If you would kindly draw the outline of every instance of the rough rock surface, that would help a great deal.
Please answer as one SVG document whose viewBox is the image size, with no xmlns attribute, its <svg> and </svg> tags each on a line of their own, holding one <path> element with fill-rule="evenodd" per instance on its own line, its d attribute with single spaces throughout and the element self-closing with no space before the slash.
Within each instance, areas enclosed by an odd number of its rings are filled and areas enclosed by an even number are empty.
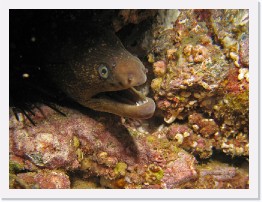
<svg viewBox="0 0 262 202">
<path fill-rule="evenodd" d="M 10 114 L 10 188 L 73 188 L 77 187 L 84 188 L 101 188 L 105 187 L 114 188 L 179 188 L 190 182 L 194 182 L 200 177 L 195 157 L 177 146 L 167 139 L 165 129 L 149 134 L 141 122 L 139 128 L 137 123 L 130 120 L 122 120 L 123 125 L 113 121 L 108 121 L 103 119 L 94 120 L 86 115 L 74 110 L 65 108 L 60 109 L 68 115 L 64 117 L 45 106 L 41 106 L 41 110 L 44 116 L 35 108 L 37 125 L 32 127 L 31 123 L 27 120 L 18 124 L 14 116 Z M 229 181 L 231 180 L 230 175 L 225 172 Z M 114 131 L 109 129 L 115 127 Z M 167 128 L 169 131 L 175 129 Z"/>
<path fill-rule="evenodd" d="M 215 148 L 227 154 L 234 156 L 248 156 L 249 152 L 248 136 L 249 102 L 248 38 L 248 10 L 180 10 L 179 14 L 173 22 L 173 27 L 168 29 L 157 23 L 154 26 L 153 34 L 149 35 L 144 41 L 153 36 L 151 47 L 148 52 L 148 61 L 152 63 L 155 78 L 152 80 L 151 87 L 154 93 L 154 97 L 157 106 L 161 111 L 166 123 L 170 124 L 176 121 L 182 121 L 187 122 L 186 126 L 194 130 L 194 143 L 187 144 L 191 151 L 195 150 L 197 142 L 204 142 L 204 148 L 196 148 L 201 151 L 200 158 L 209 158 L 212 154 L 212 148 Z"/>
</svg>

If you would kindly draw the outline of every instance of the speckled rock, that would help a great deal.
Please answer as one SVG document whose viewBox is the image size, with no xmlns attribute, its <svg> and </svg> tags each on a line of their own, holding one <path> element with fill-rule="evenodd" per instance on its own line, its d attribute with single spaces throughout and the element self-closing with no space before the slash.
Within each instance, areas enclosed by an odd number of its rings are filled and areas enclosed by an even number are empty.
<svg viewBox="0 0 262 202">
<path fill-rule="evenodd" d="M 65 117 L 58 114 L 47 107 L 43 106 L 41 108 L 43 114 L 48 114 L 48 117 L 38 114 L 36 126 L 32 126 L 26 118 L 21 124 L 14 125 L 10 124 L 10 188 L 131 188 L 179 188 L 188 186 L 189 183 L 193 189 L 201 185 L 197 183 L 200 177 L 199 173 L 202 168 L 191 153 L 204 158 L 209 154 L 208 147 L 205 142 L 212 141 L 208 138 L 212 136 L 214 131 L 209 129 L 203 133 L 202 141 L 197 134 L 193 125 L 200 124 L 199 128 L 206 128 L 206 124 L 202 116 L 196 114 L 191 120 L 192 125 L 184 125 L 174 124 L 169 127 L 161 127 L 154 132 L 150 132 L 152 126 L 148 128 L 148 122 L 141 122 L 133 120 L 129 120 L 109 119 L 110 115 L 106 115 L 96 118 L 96 120 L 77 111 L 65 108 L 59 108 L 68 115 Z M 222 179 L 226 178 L 228 182 L 234 181 L 238 179 L 229 177 L 228 171 L 219 173 Z M 194 140 L 196 141 L 195 150 L 189 145 L 194 144 Z M 10 121 L 14 122 L 14 115 L 10 115 Z M 219 187 L 223 188 L 227 185 L 223 184 Z M 231 188 L 238 187 L 235 183 Z M 248 182 L 243 179 L 243 184 Z M 212 125 L 215 122 L 209 121 Z M 38 109 L 35 109 L 36 115 Z M 242 173 L 247 176 L 246 172 Z"/>
<path fill-rule="evenodd" d="M 69 178 L 64 172 L 56 170 L 49 170 L 43 169 L 45 170 L 40 170 L 37 172 L 33 172 L 19 173 L 16 175 L 10 175 L 10 188 L 18 188 L 37 189 L 69 189 L 70 187 L 70 182 Z"/>
<path fill-rule="evenodd" d="M 237 169 L 226 164 L 221 163 L 217 162 L 211 162 L 207 164 L 202 166 L 199 170 L 199 176 L 198 180 L 190 184 L 191 183 L 186 183 L 183 188 L 189 188 L 196 187 L 202 189 L 230 189 L 234 188 L 241 189 L 245 189 L 249 188 L 248 175 L 245 169 Z"/>
<path fill-rule="evenodd" d="M 210 18 L 211 26 L 217 39 L 222 43 L 226 56 L 233 60 L 236 67 L 240 67 L 242 60 L 242 64 L 247 65 L 248 63 L 248 51 L 243 55 L 243 48 L 248 50 L 247 43 L 248 45 L 249 23 L 249 14 L 247 9 L 231 9 L 225 10 L 215 9 L 210 11 L 211 13 Z M 240 55 L 242 59 L 239 61 Z"/>
<path fill-rule="evenodd" d="M 152 185 L 161 188 L 173 188 L 183 183 L 196 178 L 197 174 L 195 167 L 196 162 L 193 156 L 180 149 L 174 150 L 172 143 L 167 140 L 165 136 L 158 138 L 156 133 L 145 137 L 146 131 L 141 130 L 137 131 L 137 124 L 131 124 L 129 128 L 127 122 L 122 125 L 102 119 L 97 121 L 79 112 L 65 108 L 60 109 L 68 115 L 64 117 L 43 105 L 41 109 L 44 114 L 48 114 L 48 119 L 39 113 L 36 118 L 36 126 L 32 127 L 27 119 L 17 129 L 14 125 L 10 124 L 10 162 L 12 166 L 12 175 L 18 177 L 30 175 L 34 180 L 29 182 L 25 179 L 26 186 L 32 187 L 33 182 L 39 183 L 46 180 L 46 175 L 41 175 L 37 173 L 43 170 L 50 170 L 50 172 L 57 169 L 68 172 L 79 172 L 79 176 L 85 181 L 93 177 L 100 177 L 97 187 L 101 184 L 105 187 L 114 188 L 140 188 L 138 187 L 148 188 Z M 127 127 L 131 131 L 131 126 L 135 126 L 131 136 L 126 129 Z M 49 187 L 49 185 L 37 186 L 38 188 Z M 114 129 L 112 131 L 112 124 L 116 124 Z M 20 176 L 21 172 L 26 172 L 26 174 Z M 73 176 L 74 186 L 77 186 Z M 10 120 L 14 121 L 12 114 Z M 37 115 L 37 109 L 35 111 Z"/>
</svg>

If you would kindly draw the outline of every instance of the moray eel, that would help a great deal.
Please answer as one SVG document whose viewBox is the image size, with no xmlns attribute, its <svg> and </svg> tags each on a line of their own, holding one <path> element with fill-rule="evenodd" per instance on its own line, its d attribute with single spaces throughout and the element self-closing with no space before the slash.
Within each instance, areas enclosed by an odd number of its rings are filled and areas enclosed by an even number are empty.
<svg viewBox="0 0 262 202">
<path fill-rule="evenodd" d="M 66 94 L 74 100 L 84 106 L 102 112 L 107 112 L 121 116 L 137 119 L 146 119 L 153 116 L 155 109 L 155 104 L 153 100 L 139 92 L 135 87 L 144 84 L 147 79 L 145 67 L 139 59 L 127 51 L 114 33 L 105 29 L 92 29 L 92 31 L 87 31 L 82 28 L 78 28 L 70 29 L 68 33 L 64 33 L 58 26 L 55 31 L 49 31 L 49 37 L 46 37 L 44 41 L 44 59 L 45 63 L 44 67 L 46 71 L 55 84 Z"/>
</svg>

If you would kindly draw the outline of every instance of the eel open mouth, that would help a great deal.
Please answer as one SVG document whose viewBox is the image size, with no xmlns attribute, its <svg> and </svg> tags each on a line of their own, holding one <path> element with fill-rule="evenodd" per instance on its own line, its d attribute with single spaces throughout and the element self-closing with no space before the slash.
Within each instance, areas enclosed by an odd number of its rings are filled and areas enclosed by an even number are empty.
<svg viewBox="0 0 262 202">
<path fill-rule="evenodd" d="M 91 98 L 88 102 L 88 107 L 89 107 L 96 110 L 101 111 L 107 112 L 119 115 L 120 116 L 132 118 L 142 119 L 146 119 L 152 117 L 154 113 L 155 109 L 155 105 L 154 101 L 150 98 L 147 97 L 133 87 L 124 90 L 105 92 L 100 93 Z"/>
</svg>

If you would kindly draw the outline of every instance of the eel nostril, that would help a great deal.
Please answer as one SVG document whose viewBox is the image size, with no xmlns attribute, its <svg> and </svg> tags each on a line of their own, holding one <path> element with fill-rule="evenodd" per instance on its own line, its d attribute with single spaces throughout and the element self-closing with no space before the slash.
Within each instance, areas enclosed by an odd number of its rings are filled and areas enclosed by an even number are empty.
<svg viewBox="0 0 262 202">
<path fill-rule="evenodd" d="M 127 80 L 129 84 L 132 83 L 134 77 L 133 74 L 128 74 L 128 76 Z"/>
</svg>

